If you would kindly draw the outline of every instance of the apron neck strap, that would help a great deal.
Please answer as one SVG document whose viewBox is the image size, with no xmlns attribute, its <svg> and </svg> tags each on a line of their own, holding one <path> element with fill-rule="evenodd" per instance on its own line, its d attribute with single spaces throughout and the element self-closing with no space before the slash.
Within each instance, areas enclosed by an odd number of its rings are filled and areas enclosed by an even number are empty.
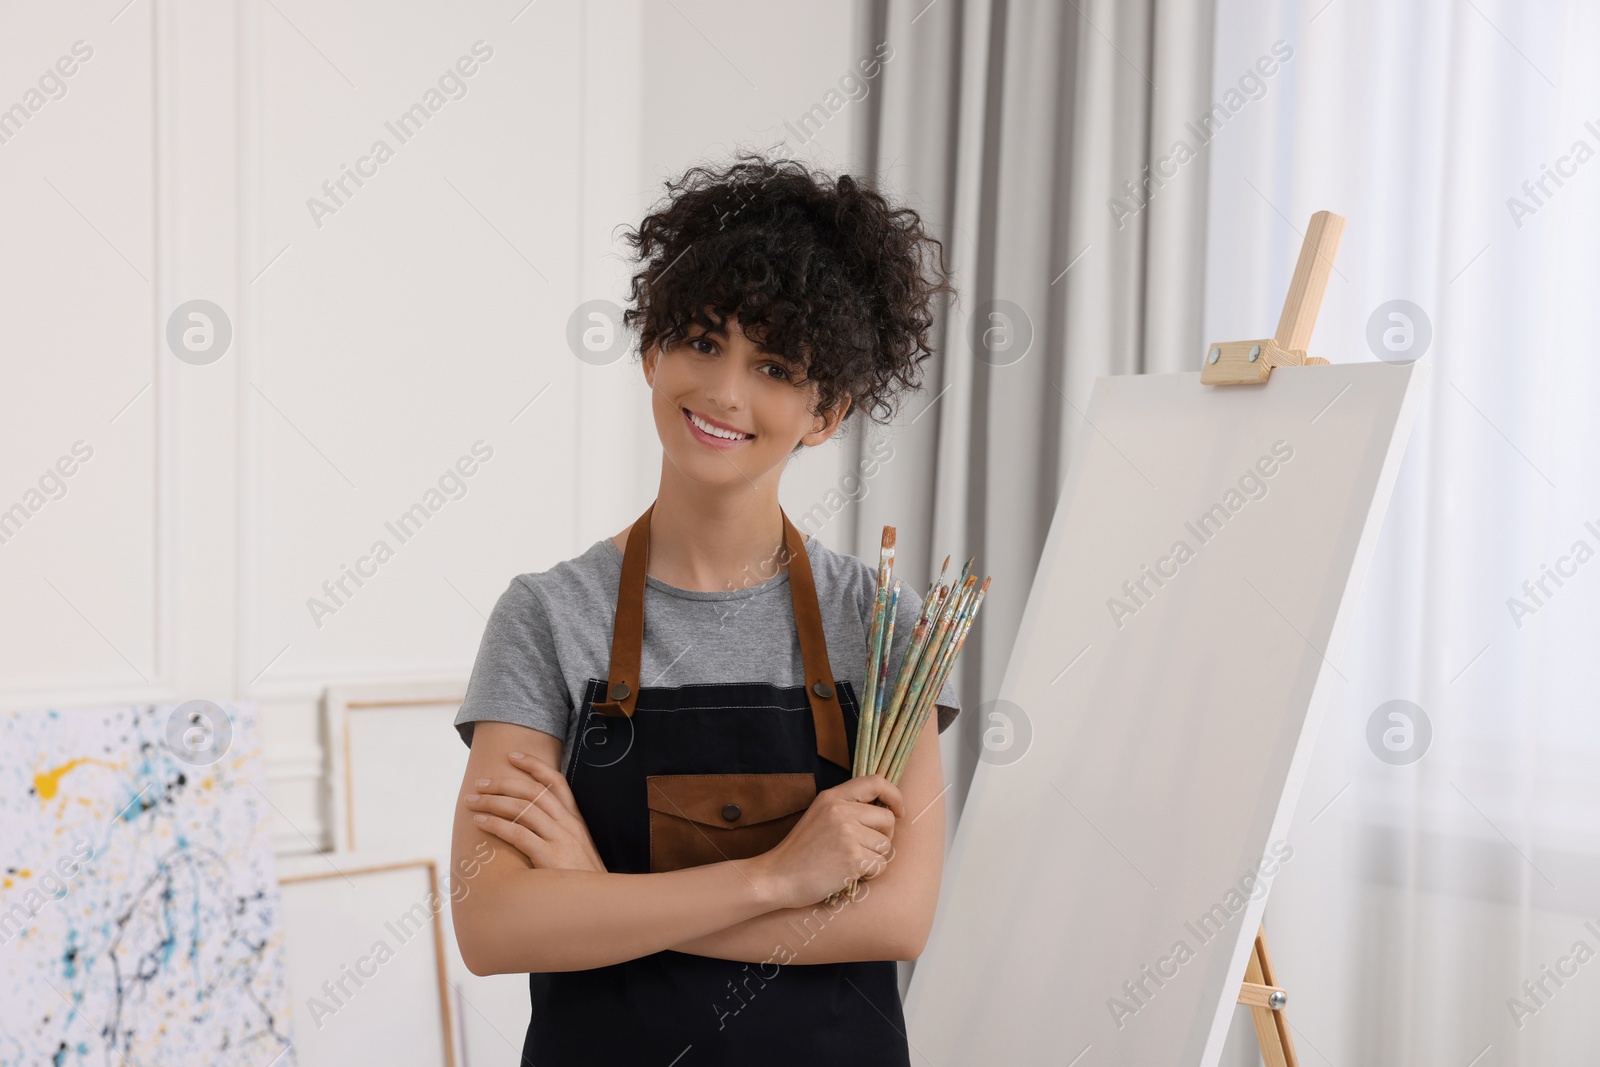
<svg viewBox="0 0 1600 1067">
<path fill-rule="evenodd" d="M 780 507 L 792 600 L 805 672 L 806 693 L 811 706 L 819 754 L 839 766 L 850 768 L 843 712 L 830 669 L 820 611 L 808 555 L 798 531 Z M 632 717 L 642 683 L 640 679 L 644 616 L 643 605 L 646 580 L 652 503 L 630 529 L 623 560 L 614 623 L 606 701 L 592 705 L 597 714 Z"/>
</svg>

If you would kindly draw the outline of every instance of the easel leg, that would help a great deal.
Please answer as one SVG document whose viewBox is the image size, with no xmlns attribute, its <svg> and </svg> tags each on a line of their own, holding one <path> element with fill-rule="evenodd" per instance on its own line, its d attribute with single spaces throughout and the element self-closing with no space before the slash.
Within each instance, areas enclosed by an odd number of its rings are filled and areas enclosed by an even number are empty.
<svg viewBox="0 0 1600 1067">
<path fill-rule="evenodd" d="M 1299 1067 L 1284 1008 L 1278 1010 L 1252 1003 L 1251 1008 L 1252 1018 L 1265 1067 Z M 1261 986 L 1276 987 L 1277 983 L 1270 959 L 1262 925 L 1258 931 L 1247 966 L 1245 982 Z"/>
</svg>

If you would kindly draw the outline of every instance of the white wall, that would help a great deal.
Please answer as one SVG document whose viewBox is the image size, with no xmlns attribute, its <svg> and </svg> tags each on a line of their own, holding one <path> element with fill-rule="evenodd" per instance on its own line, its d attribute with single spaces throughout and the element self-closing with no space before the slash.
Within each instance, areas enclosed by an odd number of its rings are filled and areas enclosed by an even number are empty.
<svg viewBox="0 0 1600 1067">
<path fill-rule="evenodd" d="M 0 532 L 0 708 L 19 709 L 210 698 L 259 700 L 281 857 L 332 847 L 340 819 L 321 701 L 329 685 L 465 684 L 488 611 L 513 574 L 544 569 L 624 527 L 652 500 L 661 461 L 643 381 L 629 355 L 603 367 L 580 361 L 567 344 L 568 319 L 585 300 L 624 300 L 628 270 L 619 238 L 686 164 L 788 137 L 793 154 L 845 167 L 857 117 L 848 105 L 807 145 L 783 125 L 816 104 L 855 59 L 857 9 L 845 0 L 780 11 L 718 0 L 498 3 L 112 0 L 92 6 L 13 6 L 0 13 L 0 108 L 29 103 L 40 76 L 84 41 L 64 93 L 0 128 L 1 264 L 0 511 L 22 505 Z M 181 303 L 211 300 L 231 324 L 231 347 L 213 362 L 184 362 L 166 346 L 167 320 Z M 405 543 L 387 528 L 479 442 L 492 453 Z M 842 448 L 798 460 L 782 495 L 792 514 L 819 498 L 848 466 Z M 404 142 L 388 126 L 481 41 L 472 72 Z M 321 590 L 382 539 L 394 553 L 337 604 Z M 393 768 L 396 775 L 459 776 L 465 748 L 440 724 L 435 763 Z M 80 440 L 89 454 L 58 487 L 46 474 Z M 333 199 L 322 187 L 361 165 L 368 175 Z M 317 596 L 336 610 L 316 620 L 307 602 Z M 446 842 L 417 841 L 417 855 L 435 855 Z M 393 156 L 363 164 L 381 138 Z"/>
<path fill-rule="evenodd" d="M 0 427 L 0 508 L 21 505 L 0 543 L 0 592 L 9 606 L 0 643 L 0 701 L 9 709 L 196 697 L 261 699 L 276 765 L 299 769 L 315 756 L 314 705 L 328 683 L 466 677 L 487 611 L 512 575 L 563 560 L 629 522 L 652 498 L 660 457 L 639 372 L 629 356 L 603 368 L 579 362 L 566 345 L 567 318 L 586 299 L 623 299 L 627 270 L 618 228 L 636 223 L 668 175 L 737 146 L 795 137 L 782 123 L 818 100 L 850 62 L 853 7 L 838 2 L 783 21 L 732 3 L 508 6 L 238 4 L 137 2 L 91 14 L 42 7 L 10 10 L 0 36 L 0 101 L 21 101 L 39 73 L 82 40 L 93 55 L 0 148 L 0 183 L 13 210 L 0 215 L 7 389 Z M 170 311 L 196 297 L 220 305 L 234 332 L 228 352 L 205 366 L 177 360 L 163 338 Z M 493 53 L 406 143 L 386 127 L 480 40 Z M 408 542 L 384 526 L 420 501 L 477 440 L 494 453 Z M 827 453 L 800 461 L 785 484 L 786 507 L 809 503 L 844 465 Z M 279 778 L 274 799 L 313 840 L 324 832 L 308 780 Z M 322 590 L 382 538 L 394 554 L 340 604 Z M 394 153 L 340 205 L 322 189 L 383 139 Z M 854 117 L 847 108 L 800 154 L 843 166 Z M 81 439 L 73 475 L 35 495 L 41 477 Z M 315 618 L 312 597 L 333 609 Z"/>
</svg>

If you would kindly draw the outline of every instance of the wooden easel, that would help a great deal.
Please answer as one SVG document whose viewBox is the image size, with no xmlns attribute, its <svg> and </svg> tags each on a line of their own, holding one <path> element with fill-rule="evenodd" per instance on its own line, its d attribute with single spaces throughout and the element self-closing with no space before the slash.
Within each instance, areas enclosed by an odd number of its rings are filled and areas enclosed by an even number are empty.
<svg viewBox="0 0 1600 1067">
<path fill-rule="evenodd" d="M 1201 373 L 1201 382 L 1209 386 L 1266 383 L 1274 366 L 1326 365 L 1328 360 L 1307 355 L 1306 349 L 1317 317 L 1345 223 L 1344 217 L 1320 210 L 1311 216 L 1275 337 L 1215 343 L 1208 347 Z"/>
<path fill-rule="evenodd" d="M 1320 210 L 1311 217 L 1274 338 L 1215 343 L 1207 347 L 1201 375 L 1203 385 L 1259 384 L 1267 382 L 1274 366 L 1326 365 L 1328 361 L 1306 353 L 1345 224 L 1344 217 Z M 1278 986 L 1268 950 L 1263 925 L 1255 937 L 1237 1003 L 1249 1006 L 1265 1067 L 1299 1067 L 1285 1011 L 1287 992 Z"/>
<path fill-rule="evenodd" d="M 1262 926 L 1258 930 L 1247 965 L 1246 974 L 1237 1003 L 1250 1006 L 1255 1030 L 1265 1067 L 1298 1067 L 1299 1062 L 1295 1053 L 1288 1023 L 1284 1010 L 1287 998 L 1286 992 L 1277 986 Z"/>
</svg>

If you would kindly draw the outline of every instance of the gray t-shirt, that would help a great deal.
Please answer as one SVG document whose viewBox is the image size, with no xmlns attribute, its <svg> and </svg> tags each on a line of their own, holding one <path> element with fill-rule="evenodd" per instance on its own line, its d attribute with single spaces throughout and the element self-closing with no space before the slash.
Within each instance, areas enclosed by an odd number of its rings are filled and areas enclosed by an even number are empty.
<svg viewBox="0 0 1600 1067">
<path fill-rule="evenodd" d="M 580 555 L 542 572 L 517 575 L 499 598 L 488 620 L 463 702 L 453 723 L 470 748 L 474 720 L 512 722 L 561 737 L 568 753 L 577 736 L 577 708 L 590 678 L 607 678 L 622 554 L 608 536 Z M 786 569 L 766 580 L 726 591 L 686 591 L 646 575 L 641 675 L 645 687 L 760 681 L 782 687 L 804 685 L 804 668 Z M 831 551 L 813 535 L 805 541 L 819 604 L 831 669 L 836 681 L 849 680 L 859 701 L 864 698 L 868 632 L 877 586 L 876 565 Z M 889 663 L 888 684 L 894 685 L 927 588 L 902 578 Z M 943 732 L 961 708 L 949 678 L 937 697 L 937 729 Z"/>
</svg>

